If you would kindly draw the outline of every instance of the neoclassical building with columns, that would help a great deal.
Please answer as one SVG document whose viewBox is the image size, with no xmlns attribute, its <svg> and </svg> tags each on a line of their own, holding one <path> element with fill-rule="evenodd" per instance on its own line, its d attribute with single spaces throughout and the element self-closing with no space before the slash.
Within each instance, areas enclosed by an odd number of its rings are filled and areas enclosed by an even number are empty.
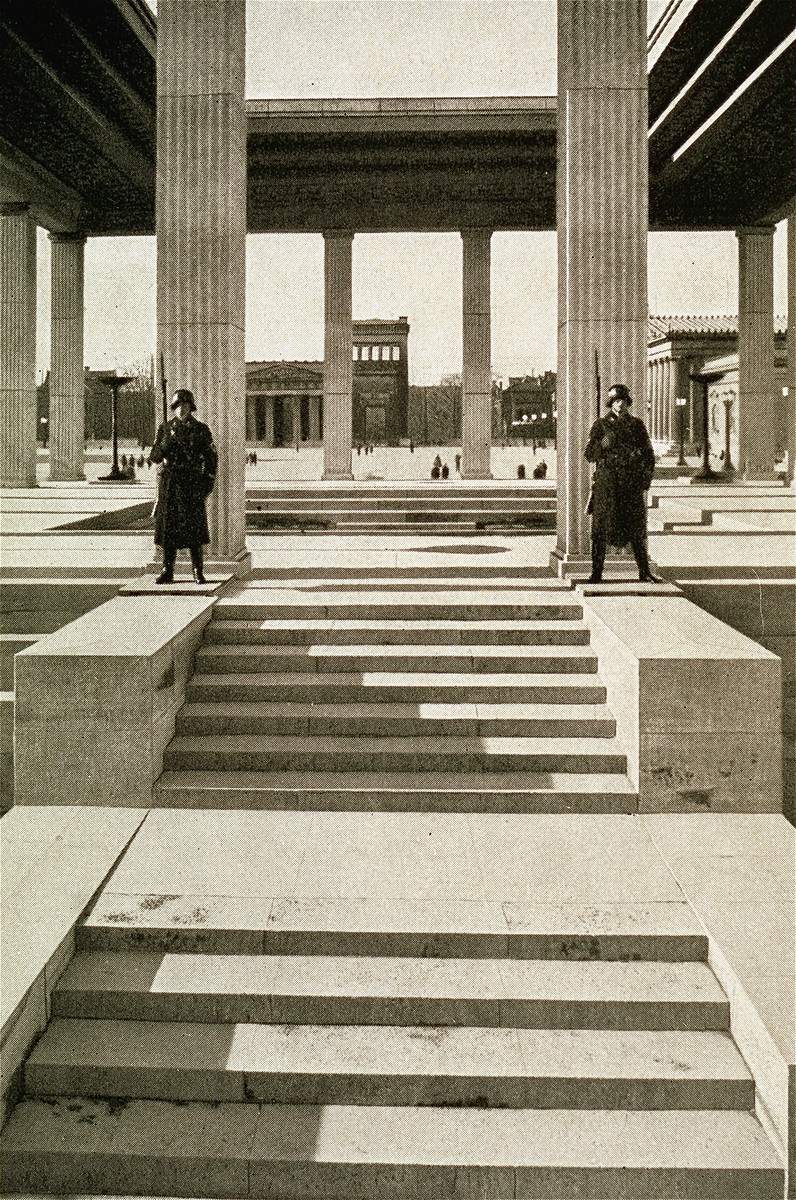
<svg viewBox="0 0 796 1200">
<path fill-rule="evenodd" d="M 352 321 L 352 436 L 354 445 L 379 444 L 397 445 L 408 437 L 408 350 L 409 324 L 405 316 L 394 320 Z M 246 440 L 267 447 L 313 445 L 323 445 L 324 362 L 314 361 L 292 362 L 275 361 L 246 363 Z"/>
</svg>

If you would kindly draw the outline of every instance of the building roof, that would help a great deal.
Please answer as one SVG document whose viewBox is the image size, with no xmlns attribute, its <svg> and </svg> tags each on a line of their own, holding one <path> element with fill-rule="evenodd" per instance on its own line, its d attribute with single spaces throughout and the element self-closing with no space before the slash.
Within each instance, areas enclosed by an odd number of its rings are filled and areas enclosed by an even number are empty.
<svg viewBox="0 0 796 1200">
<path fill-rule="evenodd" d="M 650 315 L 648 321 L 648 341 L 654 341 L 674 334 L 715 335 L 738 335 L 738 317 L 733 315 Z M 784 333 L 787 327 L 787 318 L 780 315 L 774 317 L 774 329 L 776 333 Z"/>
</svg>

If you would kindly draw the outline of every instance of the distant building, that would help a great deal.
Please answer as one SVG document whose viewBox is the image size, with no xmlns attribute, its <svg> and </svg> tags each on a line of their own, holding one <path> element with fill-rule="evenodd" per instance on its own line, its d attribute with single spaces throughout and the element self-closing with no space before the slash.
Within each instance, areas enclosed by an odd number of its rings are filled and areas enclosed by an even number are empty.
<svg viewBox="0 0 796 1200">
<path fill-rule="evenodd" d="M 408 336 L 410 328 L 406 316 L 393 320 L 353 321 L 352 355 L 353 363 L 353 442 L 363 444 L 397 444 L 409 436 Z M 320 445 L 323 437 L 323 403 L 324 363 L 319 361 L 267 361 L 248 363 L 246 367 L 246 440 L 268 446 Z"/>
<path fill-rule="evenodd" d="M 646 422 L 652 439 L 668 448 L 678 444 L 680 433 L 675 401 L 678 396 L 684 398 L 684 440 L 687 449 L 698 451 L 703 443 L 703 416 L 705 395 L 708 403 L 708 433 L 711 451 L 717 455 L 724 451 L 726 421 L 729 414 L 731 456 L 737 466 L 738 320 L 736 316 L 650 316 L 648 328 L 648 384 L 646 406 Z M 778 444 L 785 448 L 788 423 L 787 400 L 781 393 L 786 381 L 787 351 L 786 320 L 778 317 L 772 332 L 772 352 L 774 356 L 776 427 Z"/>
<path fill-rule="evenodd" d="M 554 441 L 556 434 L 556 372 L 547 370 L 543 375 L 518 377 L 510 377 L 508 385 L 501 392 L 501 405 L 502 435 L 506 441 L 519 441 L 525 443 L 535 441 Z"/>
</svg>

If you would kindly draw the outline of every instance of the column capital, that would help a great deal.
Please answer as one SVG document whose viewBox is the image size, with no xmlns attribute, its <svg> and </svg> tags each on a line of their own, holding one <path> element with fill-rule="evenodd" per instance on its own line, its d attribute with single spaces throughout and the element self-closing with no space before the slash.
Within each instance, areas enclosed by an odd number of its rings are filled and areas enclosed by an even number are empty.
<svg viewBox="0 0 796 1200">
<path fill-rule="evenodd" d="M 744 227 L 738 227 L 735 231 L 737 238 L 748 236 L 773 236 L 776 227 L 772 224 Z"/>
<path fill-rule="evenodd" d="M 48 233 L 48 238 L 52 244 L 65 243 L 72 243 L 85 244 L 87 240 L 87 235 L 78 231 L 69 231 L 67 232 L 52 232 Z"/>
<path fill-rule="evenodd" d="M 30 211 L 30 204 L 25 201 L 2 201 L 0 204 L 0 215 L 4 216 L 21 215 Z"/>
<path fill-rule="evenodd" d="M 323 235 L 324 239 L 350 240 L 352 243 L 356 232 L 348 229 L 331 228 L 333 229 L 323 229 Z"/>
<path fill-rule="evenodd" d="M 494 231 L 491 227 L 471 226 L 461 228 L 459 232 L 462 238 L 475 237 L 485 237 L 490 239 Z"/>
</svg>

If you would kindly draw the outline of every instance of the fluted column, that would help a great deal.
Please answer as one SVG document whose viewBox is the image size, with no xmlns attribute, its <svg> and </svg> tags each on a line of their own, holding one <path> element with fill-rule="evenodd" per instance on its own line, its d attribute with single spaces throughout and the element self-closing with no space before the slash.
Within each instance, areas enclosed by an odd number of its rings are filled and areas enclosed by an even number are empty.
<svg viewBox="0 0 796 1200">
<path fill-rule="evenodd" d="M 787 222 L 787 283 L 788 305 L 787 346 L 787 376 L 786 381 L 788 393 L 785 399 L 785 422 L 788 457 L 788 480 L 793 481 L 796 470 L 796 209 L 789 214 Z"/>
<path fill-rule="evenodd" d="M 309 439 L 312 443 L 318 444 L 321 439 L 321 421 L 320 417 L 321 405 L 321 401 L 320 397 L 316 395 L 309 396 L 309 416 L 310 420 Z"/>
<path fill-rule="evenodd" d="M 36 392 L 35 369 L 36 329 L 36 227 L 26 204 L 2 203 L 0 207 L 0 486 L 36 487 Z"/>
<path fill-rule="evenodd" d="M 774 478 L 777 435 L 774 371 L 773 254 L 773 226 L 737 230 L 739 254 L 739 329 L 738 458 L 735 466 L 749 479 Z"/>
<path fill-rule="evenodd" d="M 49 403 L 49 421 L 50 479 L 63 481 L 84 479 L 85 403 L 84 351 L 84 258 L 85 236 L 79 233 L 49 234 L 51 244 L 51 357 Z"/>
<path fill-rule="evenodd" d="M 296 393 L 291 396 L 292 410 L 292 439 L 297 448 L 300 444 L 301 440 L 301 395 Z"/>
<path fill-rule="evenodd" d="M 653 364 L 653 390 L 650 423 L 650 436 L 652 440 L 657 440 L 658 435 L 659 423 L 660 390 L 661 380 L 661 364 L 659 360 L 655 360 Z"/>
<path fill-rule="evenodd" d="M 491 445 L 491 315 L 490 306 L 491 230 L 477 228 L 461 230 L 463 253 L 463 357 L 462 380 L 462 450 L 461 479 L 491 479 L 490 459 Z"/>
<path fill-rule="evenodd" d="M 353 478 L 351 467 L 353 370 L 352 353 L 352 259 L 353 233 L 344 229 L 324 232 L 325 268 L 324 291 L 325 302 L 324 315 L 324 465 L 323 478 L 327 480 L 349 480 Z"/>
<path fill-rule="evenodd" d="M 646 0 L 558 0 L 558 158 L 557 181 L 558 270 L 558 535 L 552 565 L 566 574 L 568 563 L 576 570 L 589 558 L 590 520 L 585 513 L 591 471 L 582 454 L 596 413 L 594 374 L 595 349 L 606 391 L 610 383 L 625 382 L 637 404 L 644 395 L 647 352 L 647 239 L 648 215 L 646 25 Z"/>
<path fill-rule="evenodd" d="M 265 408 L 265 445 L 269 447 L 274 447 L 274 396 L 267 396 L 264 398 Z"/>
<path fill-rule="evenodd" d="M 245 566 L 245 353 L 244 348 L 246 197 L 245 36 L 245 0 L 160 0 L 158 7 L 157 72 L 157 192 L 156 199 L 158 344 L 163 353 L 170 390 L 186 386 L 194 391 L 199 408 L 198 416 L 212 428 L 220 456 L 217 484 L 208 504 L 212 557 Z"/>
<path fill-rule="evenodd" d="M 676 389 L 676 373 L 674 360 L 670 357 L 665 360 L 664 375 L 664 394 L 663 417 L 663 427 L 662 440 L 671 444 L 673 433 L 673 411 L 675 407 Z"/>
</svg>

